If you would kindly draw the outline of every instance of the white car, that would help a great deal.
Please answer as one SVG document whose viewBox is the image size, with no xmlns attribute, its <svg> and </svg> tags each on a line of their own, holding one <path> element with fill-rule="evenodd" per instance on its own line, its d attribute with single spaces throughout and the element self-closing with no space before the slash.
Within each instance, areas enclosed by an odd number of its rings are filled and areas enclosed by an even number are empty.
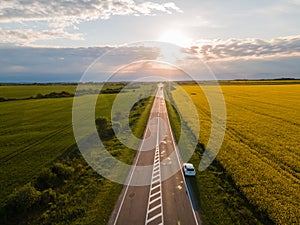
<svg viewBox="0 0 300 225">
<path fill-rule="evenodd" d="M 196 174 L 195 169 L 193 165 L 194 164 L 188 163 L 184 163 L 183 166 L 183 171 L 185 176 L 195 176 Z"/>
</svg>

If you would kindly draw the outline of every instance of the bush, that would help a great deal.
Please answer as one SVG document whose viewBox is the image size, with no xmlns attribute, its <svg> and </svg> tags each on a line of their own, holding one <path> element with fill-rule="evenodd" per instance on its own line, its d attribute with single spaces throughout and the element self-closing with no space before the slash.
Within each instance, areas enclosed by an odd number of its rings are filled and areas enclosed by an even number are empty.
<svg viewBox="0 0 300 225">
<path fill-rule="evenodd" d="M 58 186 L 59 186 L 58 181 L 57 175 L 54 173 L 49 169 L 44 169 L 41 173 L 36 180 L 35 185 L 36 188 L 41 191 L 45 190 L 49 188 L 54 188 Z"/>
<path fill-rule="evenodd" d="M 74 172 L 74 168 L 58 162 L 57 164 L 56 162 L 52 168 L 52 172 L 56 174 L 59 179 L 63 180 L 70 179 L 72 175 Z"/>
<path fill-rule="evenodd" d="M 101 117 L 102 118 L 97 118 L 95 121 L 97 129 L 99 135 L 102 140 L 107 140 L 111 139 L 114 135 L 114 133 L 111 122 L 109 121 L 105 118 Z"/>
<path fill-rule="evenodd" d="M 56 196 L 57 196 L 55 191 L 51 188 L 48 189 L 43 191 L 41 197 L 41 203 L 44 205 L 48 205 L 48 203 L 53 202 L 57 201 L 56 200 Z"/>
<path fill-rule="evenodd" d="M 40 203 L 41 197 L 41 192 L 36 190 L 32 185 L 30 182 L 19 189 L 15 190 L 15 191 L 9 198 L 7 204 L 8 211 L 15 212 L 23 213 L 27 212 L 30 209 Z"/>
<path fill-rule="evenodd" d="M 47 98 L 55 98 L 68 97 L 72 97 L 75 95 L 70 93 L 63 91 L 59 93 L 55 92 L 52 92 L 48 94 L 42 95 L 44 94 L 38 93 L 35 97 L 36 99 Z"/>
<path fill-rule="evenodd" d="M 63 184 L 65 180 L 70 179 L 74 171 L 74 168 L 61 163 L 56 163 L 50 168 L 52 169 L 47 169 L 43 170 L 36 180 L 35 185 L 36 188 L 41 191 L 45 190 L 49 188 L 54 188 L 54 189 L 59 187 Z"/>
<path fill-rule="evenodd" d="M 7 101 L 7 99 L 3 97 L 0 97 L 0 102 Z"/>
</svg>

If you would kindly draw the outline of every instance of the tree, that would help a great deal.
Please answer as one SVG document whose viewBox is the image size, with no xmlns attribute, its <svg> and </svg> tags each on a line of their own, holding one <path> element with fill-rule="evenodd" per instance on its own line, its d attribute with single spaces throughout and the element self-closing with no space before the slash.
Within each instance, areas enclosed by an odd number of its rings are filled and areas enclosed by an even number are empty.
<svg viewBox="0 0 300 225">
<path fill-rule="evenodd" d="M 35 206 L 40 202 L 41 198 L 41 192 L 36 190 L 32 185 L 33 184 L 29 183 L 14 191 L 16 192 L 14 192 L 9 198 L 7 204 L 8 210 L 12 212 L 16 212 L 23 213 L 27 212 L 28 210 Z"/>
</svg>

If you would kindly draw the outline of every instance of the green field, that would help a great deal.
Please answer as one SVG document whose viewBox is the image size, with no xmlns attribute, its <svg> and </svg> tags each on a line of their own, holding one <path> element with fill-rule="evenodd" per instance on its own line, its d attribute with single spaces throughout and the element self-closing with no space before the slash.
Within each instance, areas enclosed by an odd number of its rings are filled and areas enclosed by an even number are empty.
<svg viewBox="0 0 300 225">
<path fill-rule="evenodd" d="M 53 224 L 64 224 L 66 220 L 73 224 L 81 223 L 102 224 L 106 223 L 123 185 L 114 183 L 101 177 L 92 170 L 83 159 L 76 146 L 72 128 L 72 111 L 73 97 L 57 98 L 14 100 L 1 102 L 0 118 L 1 122 L 0 149 L 0 178 L 1 182 L 0 201 L 0 224 L 17 224 Z M 22 86 L 0 86 L 0 93 L 7 98 L 26 98 L 37 93 L 46 94 L 52 92 L 70 91 L 75 90 L 75 86 L 37 86 L 31 85 L 22 90 Z M 131 112 L 130 120 L 133 132 L 138 137 L 142 136 L 151 107 L 153 98 L 141 100 Z M 12 221 L 8 219 L 9 215 L 6 203 L 14 202 L 25 193 L 35 194 L 32 188 L 36 188 L 40 201 L 26 209 L 16 209 Z M 131 165 L 135 152 L 123 146 L 112 136 L 105 141 L 105 145 L 109 147 L 117 158 Z M 100 118 L 110 119 L 111 107 L 117 94 L 101 94 L 97 101 L 95 119 Z M 55 181 L 51 181 L 49 187 L 41 187 L 40 180 L 46 177 L 53 176 L 57 177 Z M 154 93 L 153 86 L 142 87 L 140 91 Z M 87 94 L 79 97 L 83 102 L 87 102 L 93 95 Z M 72 171 L 72 175 L 61 176 L 61 171 Z M 49 201 L 49 193 L 56 193 L 51 197 Z M 43 199 L 48 195 L 46 203 Z M 130 93 L 124 93 L 121 95 L 130 95 Z M 110 86 L 107 88 L 116 88 Z M 55 164 L 58 162 L 63 164 Z"/>
<path fill-rule="evenodd" d="M 47 94 L 53 92 L 58 92 L 65 91 L 70 93 L 74 93 L 76 89 L 76 85 L 16 85 L 14 86 L 9 85 L 5 86 L 0 86 L 0 97 L 11 99 L 12 98 L 20 99 L 23 98 L 27 98 L 36 96 L 38 94 Z"/>
<path fill-rule="evenodd" d="M 75 143 L 72 127 L 72 108 L 73 98 L 60 98 L 58 99 L 45 99 L 14 101 L 2 102 L 0 116 L 1 123 L 0 148 L 1 146 L 0 158 L 1 164 L 0 177 L 2 189 L 0 195 L 1 205 L 8 194 L 16 187 L 26 182 L 36 175 L 37 175 L 41 168 L 47 165 L 65 152 L 71 146 Z M 115 95 L 106 95 L 100 97 L 101 103 L 97 108 L 97 112 L 102 115 L 109 117 L 110 110 L 109 110 Z M 82 96 L 83 99 L 88 99 L 90 96 Z"/>
<path fill-rule="evenodd" d="M 22 100 L 26 99 L 35 98 L 39 95 L 44 95 L 52 93 L 57 93 L 66 92 L 74 95 L 78 86 L 74 84 L 44 84 L 46 85 L 38 84 L 31 84 L 23 85 L 0 85 L 0 99 L 15 100 Z M 112 94 L 118 92 L 118 89 L 124 87 L 126 83 L 107 83 L 104 85 L 100 83 L 94 83 L 96 84 L 90 83 L 92 84 L 81 84 L 80 89 L 83 93 L 80 95 L 87 94 L 92 94 L 88 93 L 95 90 L 99 90 L 99 87 L 102 86 L 101 92 L 112 91 Z M 112 90 L 117 90 L 115 91 Z"/>
<path fill-rule="evenodd" d="M 225 138 L 215 163 L 206 171 L 197 174 L 198 185 L 201 190 L 199 198 L 202 205 L 202 212 L 205 221 L 213 221 L 217 224 L 237 224 L 237 222 L 219 218 L 221 212 L 217 209 L 225 205 L 236 204 L 236 211 L 231 213 L 239 214 L 246 219 L 249 213 L 245 213 L 245 209 L 240 206 L 242 198 L 256 217 L 264 223 L 287 224 L 299 224 L 300 220 L 300 194 L 299 190 L 300 184 L 300 156 L 299 147 L 300 119 L 299 115 L 300 107 L 300 84 L 278 85 L 221 85 L 225 99 L 227 111 L 227 125 Z M 183 85 L 183 89 L 187 92 L 194 103 L 199 114 L 201 130 L 199 140 L 202 145 L 207 145 L 211 127 L 211 116 L 208 102 L 200 88 L 194 85 Z M 181 114 L 189 114 L 189 107 L 178 88 L 172 92 L 172 97 L 176 104 L 186 111 Z M 237 193 L 237 197 L 233 199 L 233 194 L 228 192 L 225 181 L 231 182 Z M 195 164 L 199 163 L 203 150 L 198 148 L 192 159 Z M 213 91 L 213 87 L 208 85 L 201 88 Z M 193 130 L 193 123 L 186 117 L 189 126 Z M 224 208 L 223 215 L 229 210 Z M 225 198 L 217 200 L 221 195 Z M 215 200 L 215 204 L 211 204 Z"/>
<path fill-rule="evenodd" d="M 75 143 L 72 127 L 72 97 L 32 99 L 27 99 L 40 93 L 44 95 L 54 92 L 58 93 L 65 91 L 73 94 L 76 86 L 68 85 L 26 85 L 24 86 L 0 86 L 0 97 L 12 100 L 1 102 L 0 118 L 1 122 L 0 139 L 0 182 L 1 186 L 0 197 L 0 224 L 66 224 L 102 224 L 106 224 L 123 185 L 114 183 L 98 175 L 83 159 Z M 292 84 L 289 80 L 289 84 L 279 83 L 270 85 L 254 83 L 250 85 L 245 83 L 231 82 L 222 84 L 227 110 L 227 127 L 224 142 L 217 158 L 205 172 L 198 172 L 193 187 L 198 199 L 202 219 L 205 224 L 298 224 L 300 220 L 299 189 L 300 156 L 298 135 L 300 130 L 299 105 L 299 84 Z M 211 121 L 209 105 L 201 89 L 193 84 L 181 85 L 195 104 L 199 114 L 201 130 L 198 146 L 190 161 L 197 167 L 203 154 L 203 148 L 207 143 L 210 131 Z M 153 98 L 141 100 L 130 112 L 131 129 L 138 138 L 142 136 L 150 110 Z M 112 155 L 129 164 L 132 162 L 135 152 L 121 144 L 115 137 L 111 136 L 104 143 Z M 117 94 L 101 94 L 97 101 L 95 118 L 106 118 L 109 122 L 111 115 L 111 107 Z M 180 134 L 180 127 L 188 125 L 190 130 L 194 128 L 190 117 L 184 117 L 187 123 L 183 124 L 178 123 L 178 115 L 168 102 L 169 117 L 177 140 Z M 178 112 L 183 115 L 190 115 L 189 102 L 184 100 L 180 90 L 176 89 L 168 92 L 168 98 L 187 112 Z M 84 103 L 94 96 L 87 92 L 78 98 Z M 120 88 L 120 84 L 105 86 L 109 91 Z M 26 208 L 24 208 L 28 200 L 28 194 L 34 203 Z M 18 201 L 22 201 L 21 208 L 10 208 Z M 154 89 L 142 87 L 141 91 L 154 93 Z M 112 126 L 108 123 L 107 127 L 101 128 L 109 131 Z M 212 88 L 210 84 L 203 86 L 208 90 Z M 133 89 L 121 95 L 130 95 Z M 87 90 L 92 88 L 88 85 Z"/>
<path fill-rule="evenodd" d="M 15 188 L 27 182 L 39 173 L 40 169 L 47 165 L 58 157 L 72 145 L 76 142 L 72 134 L 71 110 L 72 104 L 72 98 L 65 98 L 63 99 L 31 100 L 2 102 L 0 115 L 1 125 L 0 146 L 1 150 L 0 155 L 1 166 L 0 173 L 1 190 L 0 195 L 2 205 L 6 196 Z"/>
</svg>

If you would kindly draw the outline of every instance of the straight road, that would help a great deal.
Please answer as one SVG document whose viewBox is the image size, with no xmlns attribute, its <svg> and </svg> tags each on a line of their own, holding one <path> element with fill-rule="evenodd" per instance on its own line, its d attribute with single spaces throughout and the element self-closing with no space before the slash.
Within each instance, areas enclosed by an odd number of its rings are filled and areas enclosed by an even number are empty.
<svg viewBox="0 0 300 225">
<path fill-rule="evenodd" d="M 127 179 L 130 185 L 125 185 L 108 223 L 111 225 L 150 225 L 159 224 L 194 225 L 201 224 L 201 222 L 195 208 L 192 203 L 181 168 L 182 162 L 175 144 L 168 116 L 164 97 L 162 84 L 160 84 L 155 98 L 143 139 L 135 159 L 134 165 Z M 141 170 L 142 166 L 148 169 Z M 144 182 L 147 185 L 139 185 Z"/>
</svg>

